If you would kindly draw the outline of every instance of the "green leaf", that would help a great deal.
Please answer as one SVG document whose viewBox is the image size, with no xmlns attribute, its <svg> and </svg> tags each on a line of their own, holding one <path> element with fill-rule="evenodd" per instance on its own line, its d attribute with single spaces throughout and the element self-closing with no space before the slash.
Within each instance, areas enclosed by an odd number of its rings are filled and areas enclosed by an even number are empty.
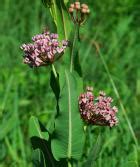
<svg viewBox="0 0 140 167">
<path fill-rule="evenodd" d="M 68 5 L 66 4 L 70 1 L 68 0 L 64 0 L 65 5 Z"/>
<path fill-rule="evenodd" d="M 42 2 L 44 5 L 45 6 L 50 7 L 52 3 L 51 1 L 53 0 L 42 0 Z"/>
<path fill-rule="evenodd" d="M 82 70 L 79 58 L 79 54 L 80 44 L 81 41 L 80 40 L 79 31 L 80 29 L 79 25 L 75 25 L 73 34 L 74 34 L 73 39 L 71 39 L 72 43 L 72 45 L 70 49 L 71 49 L 71 53 L 69 54 L 71 54 L 71 58 L 70 69 L 72 72 L 73 68 L 81 77 L 82 75 Z"/>
<path fill-rule="evenodd" d="M 60 89 L 59 85 L 59 81 L 57 77 L 56 79 L 52 70 L 51 73 L 50 83 L 51 87 L 55 95 L 57 101 L 59 99 Z M 58 75 L 58 74 L 57 73 L 57 75 Z"/>
<path fill-rule="evenodd" d="M 74 29 L 73 26 L 73 22 L 72 22 L 69 14 L 66 7 L 68 0 L 62 1 L 64 0 L 43 0 L 43 4 L 48 7 L 49 7 L 50 12 L 54 22 L 56 26 L 57 32 L 59 36 L 59 40 L 63 40 L 64 39 L 69 40 L 72 33 L 72 29 Z M 65 53 L 65 56 L 63 56 L 63 60 L 64 64 L 68 67 L 69 66 L 70 58 L 70 49 L 67 49 Z"/>
<path fill-rule="evenodd" d="M 80 41 L 77 41 L 77 45 L 75 49 L 74 56 L 74 69 L 82 78 L 82 70 L 80 62 L 80 58 L 79 60 L 80 56 L 79 55 Z"/>
<path fill-rule="evenodd" d="M 45 167 L 57 167 L 57 162 L 54 158 L 51 151 L 51 146 L 49 138 L 49 134 L 45 129 L 41 123 L 40 123 L 36 117 L 32 116 L 30 119 L 29 124 L 29 129 L 31 142 L 34 150 L 39 149 L 40 149 L 39 153 L 40 153 L 42 159 L 41 161 L 40 160 L 39 161 L 40 157 L 37 158 L 37 163 L 42 163 L 42 160 L 45 164 Z M 45 158 L 45 162 L 44 161 Z"/>
<path fill-rule="evenodd" d="M 66 71 L 61 72 L 59 76 L 60 89 L 59 110 L 59 115 L 56 119 L 55 124 L 54 138 L 52 140 L 51 147 L 52 145 L 52 150 L 54 157 L 58 160 L 62 158 L 67 158 L 71 159 L 72 158 L 77 160 L 81 158 L 84 141 L 84 133 L 82 121 L 80 117 L 78 106 L 78 97 L 83 90 L 83 84 L 81 79 L 78 75 L 77 73 L 71 73 L 65 70 Z"/>
<path fill-rule="evenodd" d="M 41 131 L 39 122 L 37 118 L 33 116 L 31 116 L 29 123 L 29 133 L 30 137 L 38 137 L 42 139 L 44 139 L 48 141 L 49 137 L 49 136 L 48 132 L 44 131 L 46 132 Z"/>
<path fill-rule="evenodd" d="M 33 167 L 46 167 L 45 163 L 45 159 L 43 153 L 40 149 L 37 149 L 33 151 L 32 159 L 33 165 Z"/>
<path fill-rule="evenodd" d="M 67 2 L 66 0 L 64 4 L 64 1 L 60 0 L 53 0 L 51 1 L 47 0 L 43 0 L 43 3 L 50 7 L 50 11 L 56 26 L 57 30 L 57 32 L 59 35 L 60 40 L 65 39 L 69 39 L 70 34 L 72 29 L 72 26 L 69 14 L 67 11 L 67 9 L 65 5 Z"/>
</svg>

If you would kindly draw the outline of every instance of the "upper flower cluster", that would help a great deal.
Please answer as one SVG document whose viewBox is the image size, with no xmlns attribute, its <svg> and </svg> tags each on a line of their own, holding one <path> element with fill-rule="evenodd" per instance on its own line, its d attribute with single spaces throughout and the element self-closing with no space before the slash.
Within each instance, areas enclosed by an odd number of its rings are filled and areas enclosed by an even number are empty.
<svg viewBox="0 0 140 167">
<path fill-rule="evenodd" d="M 25 53 L 24 58 L 24 63 L 27 64 L 32 67 L 37 67 L 47 65 L 52 63 L 64 53 L 64 51 L 68 45 L 68 41 L 64 40 L 61 42 L 58 41 L 58 34 L 54 34 L 49 32 L 44 32 L 43 34 L 39 34 L 34 36 L 32 39 L 33 43 L 25 44 L 22 45 L 21 48 L 24 52 Z"/>
<path fill-rule="evenodd" d="M 75 3 L 70 4 L 69 11 L 69 12 L 71 15 L 71 17 L 74 23 L 78 23 L 79 25 L 83 24 L 86 20 L 86 17 L 90 12 L 88 5 L 84 4 L 79 3 L 81 2 L 76 1 Z"/>
<path fill-rule="evenodd" d="M 94 96 L 92 92 L 93 89 L 91 87 L 87 87 L 87 89 L 86 93 L 81 94 L 79 98 L 79 106 L 81 117 L 87 122 L 95 125 L 108 126 L 112 127 L 118 123 L 118 120 L 116 116 L 116 112 L 118 112 L 118 110 L 114 105 L 112 108 L 111 104 L 113 100 L 111 97 L 107 97 L 105 93 L 102 91 L 100 91 L 99 95 L 96 100 L 96 102 L 94 102 Z"/>
</svg>

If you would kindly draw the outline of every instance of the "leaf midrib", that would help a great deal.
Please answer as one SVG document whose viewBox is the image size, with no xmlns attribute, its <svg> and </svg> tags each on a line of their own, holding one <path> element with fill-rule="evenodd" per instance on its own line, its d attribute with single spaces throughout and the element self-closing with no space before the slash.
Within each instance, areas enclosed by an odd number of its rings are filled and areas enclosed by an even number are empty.
<svg viewBox="0 0 140 167">
<path fill-rule="evenodd" d="M 65 72 L 66 79 L 68 90 L 68 108 L 69 120 L 68 124 L 69 122 L 69 126 L 68 130 L 69 128 L 68 135 L 68 158 L 71 158 L 72 146 L 72 122 L 71 118 L 72 120 L 71 114 L 72 110 L 71 109 L 71 96 L 70 87 L 70 83 L 68 75 L 66 71 Z"/>
</svg>

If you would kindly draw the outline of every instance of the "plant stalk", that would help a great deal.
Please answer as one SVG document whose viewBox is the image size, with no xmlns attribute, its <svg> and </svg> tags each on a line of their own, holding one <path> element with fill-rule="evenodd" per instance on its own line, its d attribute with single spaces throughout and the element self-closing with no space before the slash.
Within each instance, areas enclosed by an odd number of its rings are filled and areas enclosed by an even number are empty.
<svg viewBox="0 0 140 167">
<path fill-rule="evenodd" d="M 72 47 L 71 54 L 70 67 L 70 72 L 74 71 L 73 70 L 74 62 L 74 52 L 76 48 L 76 44 L 79 39 L 79 24 L 75 24 L 75 25 L 74 29 L 75 27 L 74 34 L 74 35 Z"/>
</svg>

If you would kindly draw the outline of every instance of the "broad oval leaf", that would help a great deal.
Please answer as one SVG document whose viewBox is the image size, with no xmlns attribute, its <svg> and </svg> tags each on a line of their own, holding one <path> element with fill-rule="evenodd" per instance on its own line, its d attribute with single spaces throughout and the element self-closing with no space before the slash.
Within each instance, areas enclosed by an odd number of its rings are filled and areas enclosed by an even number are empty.
<svg viewBox="0 0 140 167">
<path fill-rule="evenodd" d="M 77 160 L 81 158 L 84 142 L 84 133 L 82 120 L 81 120 L 78 107 L 78 97 L 82 91 L 83 87 L 83 84 L 81 79 L 78 75 L 77 73 L 71 73 L 65 70 L 64 72 L 59 73 L 60 92 L 59 105 L 59 115 L 56 119 L 55 126 L 54 137 L 51 144 L 52 150 L 54 157 L 58 160 L 65 158 L 71 159 L 72 158 Z"/>
</svg>

